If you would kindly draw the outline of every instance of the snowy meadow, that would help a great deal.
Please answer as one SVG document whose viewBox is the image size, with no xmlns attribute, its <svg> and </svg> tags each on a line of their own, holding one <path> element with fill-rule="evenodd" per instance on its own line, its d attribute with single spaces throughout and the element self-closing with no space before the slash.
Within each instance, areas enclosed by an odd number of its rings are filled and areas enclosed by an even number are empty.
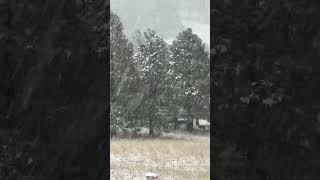
<svg viewBox="0 0 320 180">
<path fill-rule="evenodd" d="M 144 138 L 130 139 L 119 139 L 115 138 L 111 140 L 111 155 L 110 153 L 111 177 L 112 180 L 125 180 L 123 179 L 138 180 L 145 179 L 145 173 L 152 172 L 159 174 L 159 179 L 164 180 L 182 180 L 186 179 L 195 180 L 204 180 L 210 179 L 210 143 L 208 134 L 200 135 L 194 135 L 180 132 L 178 133 L 169 133 L 155 139 Z"/>
</svg>

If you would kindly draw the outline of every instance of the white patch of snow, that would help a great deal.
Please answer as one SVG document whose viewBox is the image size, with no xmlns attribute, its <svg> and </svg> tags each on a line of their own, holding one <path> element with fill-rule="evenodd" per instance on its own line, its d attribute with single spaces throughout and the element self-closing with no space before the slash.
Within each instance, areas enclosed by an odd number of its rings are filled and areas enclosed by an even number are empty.
<svg viewBox="0 0 320 180">
<path fill-rule="evenodd" d="M 210 122 L 206 121 L 208 120 L 203 119 L 199 119 L 199 124 L 200 126 L 204 126 L 209 127 L 210 126 Z"/>
</svg>

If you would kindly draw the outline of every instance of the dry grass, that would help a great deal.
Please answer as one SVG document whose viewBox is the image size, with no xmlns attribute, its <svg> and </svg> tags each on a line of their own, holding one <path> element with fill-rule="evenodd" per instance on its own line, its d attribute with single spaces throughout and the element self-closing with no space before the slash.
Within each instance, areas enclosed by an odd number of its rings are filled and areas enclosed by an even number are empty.
<svg viewBox="0 0 320 180">
<path fill-rule="evenodd" d="M 167 180 L 171 179 L 178 180 L 186 179 L 197 180 L 205 180 L 210 179 L 210 147 L 209 136 L 200 136 L 181 134 L 167 134 L 165 138 L 149 139 L 111 139 L 111 180 L 121 179 L 140 180 L 144 179 L 144 174 L 147 172 L 154 172 L 160 174 L 160 180 Z"/>
</svg>

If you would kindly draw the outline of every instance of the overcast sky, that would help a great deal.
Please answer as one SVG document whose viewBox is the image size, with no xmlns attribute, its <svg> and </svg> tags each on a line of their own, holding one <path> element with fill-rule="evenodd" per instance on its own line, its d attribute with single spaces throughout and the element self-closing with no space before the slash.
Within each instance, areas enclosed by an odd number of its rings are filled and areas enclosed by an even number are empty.
<svg viewBox="0 0 320 180">
<path fill-rule="evenodd" d="M 192 28 L 193 32 L 199 36 L 209 47 L 210 45 L 210 0 L 111 0 L 111 10 L 119 16 L 123 24 L 125 32 L 131 40 L 136 30 L 144 31 L 148 28 L 155 30 L 169 43 L 176 38 L 177 34 L 189 27 Z"/>
</svg>

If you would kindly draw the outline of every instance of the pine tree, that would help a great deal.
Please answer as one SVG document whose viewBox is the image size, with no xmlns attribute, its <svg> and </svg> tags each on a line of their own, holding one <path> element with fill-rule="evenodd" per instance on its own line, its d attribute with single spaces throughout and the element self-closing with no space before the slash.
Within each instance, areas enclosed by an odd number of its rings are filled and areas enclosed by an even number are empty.
<svg viewBox="0 0 320 180">
<path fill-rule="evenodd" d="M 200 107 L 205 107 L 202 105 L 206 104 L 207 110 L 208 112 L 209 102 L 209 56 L 205 49 L 205 45 L 203 44 L 201 39 L 195 34 L 193 34 L 192 30 L 193 29 L 189 28 L 184 31 L 178 34 L 177 39 L 173 41 L 171 48 L 172 56 L 172 61 L 174 62 L 174 66 L 173 70 L 176 81 L 175 80 L 175 85 L 178 90 L 177 92 L 178 94 L 177 96 L 180 101 L 180 106 L 187 110 L 188 116 L 188 129 L 192 132 L 193 123 L 193 119 L 197 112 L 201 112 Z M 197 116 L 201 116 L 198 113 Z"/>
<path fill-rule="evenodd" d="M 118 129 L 123 128 L 128 124 L 130 124 L 130 117 L 133 112 L 135 107 L 130 106 L 129 102 L 133 99 L 138 88 L 136 86 L 137 78 L 138 78 L 133 59 L 133 46 L 128 40 L 125 35 L 123 31 L 123 27 L 119 17 L 111 11 L 110 24 L 110 74 L 111 90 L 110 94 L 111 98 L 111 118 L 112 132 L 115 133 Z"/>
<path fill-rule="evenodd" d="M 160 105 L 162 105 L 164 99 L 162 99 L 164 92 L 161 88 L 165 86 L 169 64 L 168 57 L 169 59 L 169 51 L 164 40 L 157 35 L 156 32 L 149 29 L 143 35 L 143 39 L 139 40 L 138 52 L 135 55 L 135 60 L 137 65 L 140 72 L 140 76 L 145 84 L 145 101 L 144 108 L 146 117 L 149 121 L 149 134 L 153 136 L 155 123 L 159 124 L 159 122 L 154 122 L 157 118 L 156 114 Z"/>
</svg>

